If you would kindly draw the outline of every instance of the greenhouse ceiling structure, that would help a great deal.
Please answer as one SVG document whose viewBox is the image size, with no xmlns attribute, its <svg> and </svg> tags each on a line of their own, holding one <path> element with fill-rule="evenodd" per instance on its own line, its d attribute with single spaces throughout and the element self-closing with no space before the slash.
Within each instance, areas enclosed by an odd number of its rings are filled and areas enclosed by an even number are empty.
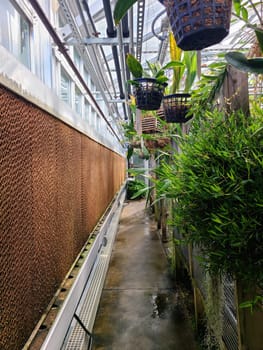
<svg viewBox="0 0 263 350">
<path fill-rule="evenodd" d="M 132 230 L 135 217 L 141 230 L 137 237 L 149 239 L 144 246 L 137 242 L 123 249 L 123 254 L 134 258 L 133 262 L 124 264 L 126 282 L 130 271 L 138 277 L 131 267 L 139 262 L 132 248 L 171 243 L 167 253 L 175 254 L 178 239 L 182 240 L 181 231 L 167 219 L 169 210 L 178 209 L 180 200 L 187 216 L 180 221 L 191 226 L 185 232 L 203 232 L 203 236 L 214 235 L 211 246 L 218 242 L 220 249 L 232 239 L 225 251 L 213 255 L 219 262 L 226 257 L 227 268 L 250 273 L 255 280 L 262 278 L 261 260 L 255 261 L 261 251 L 262 219 L 262 130 L 263 16 L 263 2 L 254 0 L 214 0 L 216 16 L 211 16 L 212 5 L 204 11 L 197 11 L 194 5 L 202 6 L 210 0 L 0 0 L 0 276 L 0 350 L 51 350 L 82 349 L 90 339 L 125 200 L 148 191 L 149 180 L 155 184 L 153 204 L 159 203 L 157 222 L 151 225 L 142 200 L 122 226 Z M 239 311 L 235 282 L 231 273 L 224 276 L 212 294 L 224 300 L 224 312 L 217 310 L 224 334 L 229 340 L 229 350 L 248 348 L 243 343 L 243 324 L 249 336 L 248 343 L 256 341 L 262 350 L 262 317 L 251 322 L 249 311 L 238 326 Z M 164 99 L 170 95 L 187 91 L 173 83 L 178 72 L 175 67 L 185 69 L 189 55 L 194 56 L 193 89 L 187 90 L 188 100 L 181 99 L 183 120 L 165 120 Z M 158 71 L 157 92 L 162 88 L 160 103 L 152 108 L 135 108 L 135 87 L 143 72 L 150 73 L 152 68 Z M 184 29 L 188 36 L 191 25 L 197 30 L 201 22 L 195 20 L 202 13 L 208 26 L 214 18 L 217 26 L 230 19 L 223 33 L 214 27 L 212 35 L 220 34 L 215 42 L 204 30 L 198 40 L 179 41 L 178 17 L 171 14 L 171 5 L 179 6 L 184 15 L 182 24 L 195 17 Z M 200 299 L 194 292 L 194 302 L 206 298 L 205 288 L 210 289 L 210 283 L 203 283 L 203 273 L 195 254 L 200 250 L 191 243 L 180 254 L 186 259 L 191 275 L 199 280 Z M 187 182 L 188 176 L 177 176 L 179 165 L 188 171 L 190 185 L 202 195 L 200 202 L 186 196 L 180 180 Z M 144 264 L 160 266 L 155 253 L 147 260 L 142 248 L 139 255 L 144 259 L 139 268 L 142 283 L 149 274 L 144 268 Z M 225 131 L 227 116 L 237 110 L 233 106 L 236 99 L 245 119 L 240 119 L 240 133 L 235 119 L 229 119 L 231 128 Z M 147 289 L 139 290 L 157 310 L 158 275 L 149 289 L 156 294 L 148 298 Z M 193 202 L 203 215 L 195 214 L 202 230 L 193 230 L 188 211 Z M 161 154 L 167 157 L 167 165 L 155 178 L 149 179 L 158 162 Z M 215 153 L 208 157 L 205 148 L 198 157 L 190 146 L 200 145 L 195 136 L 204 147 L 208 144 Z M 245 73 L 226 64 L 226 56 L 246 68 Z M 183 151 L 183 144 L 188 146 L 189 163 L 177 162 Z M 133 3 L 120 17 L 116 16 L 118 1 L 126 5 Z M 177 49 L 172 33 L 182 50 L 182 62 L 174 58 Z M 246 238 L 254 243 L 248 254 L 239 248 L 246 245 Z M 222 199 L 221 216 L 210 213 Z M 218 143 L 217 129 L 210 122 L 219 123 L 223 141 Z M 241 265 L 232 263 L 231 257 L 236 253 L 237 258 L 244 257 Z M 150 129 L 143 133 L 142 122 L 151 119 Z M 71 334 L 81 345 L 70 347 Z M 87 307 L 89 311 L 79 318 L 79 311 Z M 179 78 L 185 82 L 188 66 Z M 219 272 L 230 272 L 219 263 Z M 231 215 L 225 218 L 224 209 L 228 207 Z M 166 246 L 159 245 L 157 249 L 162 254 Z M 177 290 L 171 299 L 180 300 Z M 152 326 L 153 340 L 158 334 Z M 191 15 L 185 15 L 186 3 Z M 157 70 L 156 63 L 167 68 Z M 173 201 L 167 207 L 164 198 Z M 255 169 L 256 181 L 250 179 Z M 214 143 L 206 142 L 210 134 Z M 258 119 L 246 118 L 257 114 Z M 135 316 L 136 327 L 141 325 Z M 259 343 L 254 330 L 261 338 Z M 232 222 L 233 212 L 237 221 Z M 244 145 L 244 157 L 240 149 Z M 132 287 L 128 292 L 134 296 Z M 202 224 L 211 221 L 211 226 Z"/>
<path fill-rule="evenodd" d="M 130 78 L 130 74 L 126 67 L 125 58 L 128 52 L 133 54 L 146 67 L 146 61 L 153 62 L 158 61 L 162 65 L 169 60 L 168 32 L 171 31 L 165 7 L 157 0 L 138 0 L 123 18 L 118 26 L 114 26 L 113 14 L 115 1 L 105 0 L 93 0 L 95 1 L 77 0 L 73 1 L 59 0 L 58 14 L 60 19 L 61 27 L 57 30 L 65 44 L 77 48 L 80 53 L 86 57 L 91 67 L 91 72 L 94 72 L 94 79 L 101 92 L 101 96 L 108 105 L 109 109 L 117 120 L 127 119 L 129 115 L 128 103 L 131 90 L 127 83 Z M 200 51 L 200 64 L 206 66 L 220 53 L 235 49 L 248 49 L 251 45 L 251 37 L 249 29 L 240 21 L 233 16 L 229 35 L 220 43 Z M 256 20 L 255 15 L 250 18 L 251 23 Z"/>
</svg>

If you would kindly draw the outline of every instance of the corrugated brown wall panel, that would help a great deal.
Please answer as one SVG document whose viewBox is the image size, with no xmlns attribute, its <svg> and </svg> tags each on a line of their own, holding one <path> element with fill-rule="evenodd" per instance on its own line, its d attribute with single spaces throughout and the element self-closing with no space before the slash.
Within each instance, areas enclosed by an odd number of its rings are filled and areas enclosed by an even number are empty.
<svg viewBox="0 0 263 350">
<path fill-rule="evenodd" d="M 80 134 L 75 131 L 74 136 L 73 159 L 72 164 L 74 171 L 73 191 L 74 193 L 73 229 L 73 250 L 74 260 L 76 256 L 80 251 L 87 239 L 89 232 L 84 232 L 82 217 L 83 217 L 82 212 L 82 195 L 83 191 L 82 172 L 82 165 L 83 167 L 82 158 L 82 140 L 85 136 Z"/>
<path fill-rule="evenodd" d="M 32 142 L 30 136 L 30 124 L 28 118 L 21 120 L 20 113 L 24 113 L 25 109 L 24 106 L 18 106 L 15 98 L 11 95 L 4 94 L 4 102 L 1 98 L 1 108 L 4 114 L 1 113 L 0 124 L 1 135 L 0 140 L 0 158 L 1 156 L 0 169 L 1 178 L 0 185 L 1 201 L 0 206 L 1 218 L 0 269 L 1 267 L 0 290 L 0 306 L 1 310 L 0 319 L 0 348 L 4 350 L 7 343 L 10 349 L 15 349 L 17 343 L 21 342 L 22 338 L 19 332 L 10 332 L 10 329 L 25 329 L 25 333 L 30 331 L 30 324 L 33 320 L 32 309 L 28 307 L 27 300 L 32 299 L 34 248 L 32 221 L 32 207 L 27 205 L 32 202 L 31 163 L 32 155 L 30 151 L 32 148 Z M 21 253 L 23 250 L 26 255 L 26 260 Z M 8 140 L 8 144 L 4 145 L 6 140 Z M 24 157 L 19 157 L 22 152 Z"/>
<path fill-rule="evenodd" d="M 96 219 L 98 208 L 97 210 L 97 205 L 99 196 L 96 192 L 97 188 L 99 185 L 98 171 L 95 163 L 99 161 L 97 153 L 97 146 L 92 147 L 92 143 L 86 141 L 85 158 L 87 164 L 85 176 L 85 189 L 84 193 L 87 204 L 87 208 L 86 217 L 88 227 L 88 231 L 91 231 L 92 227 L 96 224 Z"/>
<path fill-rule="evenodd" d="M 100 198 L 100 203 L 99 208 L 100 206 L 101 210 L 105 210 L 110 198 L 109 199 L 109 194 L 112 190 L 111 183 L 111 176 L 105 176 L 102 174 L 111 174 L 110 168 L 109 166 L 111 158 L 111 155 L 109 150 L 105 148 L 100 148 L 100 157 L 99 170 L 101 175 L 100 178 L 101 194 L 102 194 Z"/>
<path fill-rule="evenodd" d="M 32 193 L 33 197 L 32 204 L 32 226 L 34 233 L 33 244 L 34 242 L 34 278 L 32 288 L 35 297 L 27 301 L 29 306 L 34 309 L 34 318 L 35 322 L 39 318 L 43 311 L 44 307 L 51 298 L 54 292 L 54 288 L 58 287 L 60 283 L 58 276 L 57 263 L 57 257 L 54 248 L 60 245 L 60 240 L 56 228 L 56 212 L 57 208 L 56 197 L 56 123 L 51 118 L 47 118 L 45 114 L 40 110 L 31 106 L 28 110 L 30 113 L 30 125 L 29 134 L 32 141 L 32 162 L 31 166 L 32 172 Z M 43 285 L 46 291 L 43 294 Z M 28 207 L 31 204 L 27 203 Z"/>
<path fill-rule="evenodd" d="M 1 193 L 0 204 L 1 225 L 0 230 L 0 350 L 20 350 L 64 277 L 99 218 L 124 180 L 124 173 L 119 173 L 125 162 L 123 158 L 61 122 L 0 86 L 0 189 Z"/>
<path fill-rule="evenodd" d="M 90 158 L 91 154 L 90 150 L 91 150 L 92 141 L 88 138 L 82 138 L 82 176 L 81 174 L 82 180 L 82 190 L 83 188 L 82 195 L 82 221 L 83 231 L 87 233 L 91 231 L 91 227 L 88 215 L 89 208 L 91 204 L 92 203 L 88 201 L 89 187 L 90 188 L 89 180 L 91 169 Z"/>
<path fill-rule="evenodd" d="M 79 185 L 80 176 L 76 176 L 74 166 L 74 130 L 67 128 L 62 124 L 58 124 L 56 132 L 56 164 L 57 172 L 56 176 L 57 182 L 56 184 L 57 188 L 56 197 L 57 195 L 57 211 L 56 215 L 57 219 L 57 224 L 56 226 L 57 234 L 60 238 L 60 246 L 57 252 L 57 256 L 58 260 L 57 264 L 58 272 L 61 280 L 65 274 L 65 267 L 71 265 L 74 259 L 74 241 L 72 238 L 72 234 L 74 238 L 74 211 L 76 199 L 74 193 L 75 186 L 74 181 Z M 80 152 L 80 148 L 76 151 Z"/>
</svg>

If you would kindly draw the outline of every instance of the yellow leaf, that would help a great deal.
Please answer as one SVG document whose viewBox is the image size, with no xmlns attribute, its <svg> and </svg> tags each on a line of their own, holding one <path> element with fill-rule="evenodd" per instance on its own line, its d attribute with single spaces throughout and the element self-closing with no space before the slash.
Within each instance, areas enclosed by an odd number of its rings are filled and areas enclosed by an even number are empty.
<svg viewBox="0 0 263 350">
<path fill-rule="evenodd" d="M 172 32 L 170 30 L 169 35 L 170 55 L 171 62 L 172 61 L 181 61 L 182 55 L 182 50 L 177 46 L 176 41 Z M 180 82 L 184 69 L 185 68 L 179 67 L 173 69 L 173 75 L 172 84 L 170 89 L 170 93 L 175 93 L 179 88 Z"/>
<path fill-rule="evenodd" d="M 136 105 L 136 100 L 134 95 L 130 95 L 130 104 L 132 105 Z"/>
<path fill-rule="evenodd" d="M 171 61 L 181 61 L 182 51 L 177 45 L 173 34 L 172 32 L 169 32 L 169 36 L 170 52 L 170 57 Z"/>
</svg>

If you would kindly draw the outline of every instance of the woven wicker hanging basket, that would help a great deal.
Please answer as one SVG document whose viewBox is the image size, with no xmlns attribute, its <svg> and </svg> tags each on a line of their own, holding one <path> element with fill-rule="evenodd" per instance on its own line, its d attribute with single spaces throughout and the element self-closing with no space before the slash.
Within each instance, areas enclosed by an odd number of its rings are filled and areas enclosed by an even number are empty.
<svg viewBox="0 0 263 350">
<path fill-rule="evenodd" d="M 219 43 L 222 39 L 228 35 L 231 16 L 232 0 L 159 0 L 166 8 L 167 13 L 172 30 L 176 40 L 177 46 L 186 51 L 193 50 L 200 50 L 215 44 Z"/>
<path fill-rule="evenodd" d="M 149 78 L 138 78 L 133 80 L 136 81 L 136 85 L 134 87 L 134 94 L 137 108 L 141 110 L 158 110 L 160 107 L 162 101 L 164 90 L 167 85 L 167 83 L 162 83 L 164 84 L 158 83 L 157 79 Z"/>
<path fill-rule="evenodd" d="M 171 123 L 184 123 L 191 119 L 193 117 L 188 115 L 187 116 L 190 106 L 190 100 L 191 96 L 190 94 L 182 93 L 177 93 L 179 94 L 175 94 L 164 96 L 162 104 L 163 106 L 163 110 L 166 122 Z"/>
</svg>

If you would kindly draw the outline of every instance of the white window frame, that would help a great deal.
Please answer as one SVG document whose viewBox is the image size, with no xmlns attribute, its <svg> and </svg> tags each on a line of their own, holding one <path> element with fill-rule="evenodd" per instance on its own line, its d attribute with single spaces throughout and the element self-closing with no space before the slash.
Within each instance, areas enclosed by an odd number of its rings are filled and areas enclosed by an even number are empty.
<svg viewBox="0 0 263 350">
<path fill-rule="evenodd" d="M 59 95 L 60 99 L 72 107 L 72 80 L 70 76 L 61 64 L 60 66 L 60 74 L 59 91 Z M 67 90 L 67 94 L 68 98 L 66 99 L 63 98 L 62 83 L 62 81 L 63 77 L 67 78 L 68 82 L 68 86 L 66 90 Z"/>
<path fill-rule="evenodd" d="M 14 57 L 26 67 L 32 71 L 33 71 L 33 61 L 32 48 L 33 42 L 32 38 L 33 28 L 33 23 L 34 19 L 33 12 L 29 8 L 28 4 L 24 1 L 20 0 L 14 1 L 16 0 L 6 0 L 6 5 L 7 3 L 6 10 L 9 6 L 13 8 L 16 17 L 9 17 L 14 19 L 14 23 L 12 23 L 12 29 L 10 29 L 8 36 L 8 47 L 5 46 Z M 26 38 L 27 43 L 26 56 L 26 60 L 24 55 L 22 54 L 22 50 L 23 34 L 21 30 L 22 28 L 22 23 L 26 23 L 28 27 L 28 34 Z M 14 42 L 15 39 L 18 39 L 17 43 Z M 3 3 L 2 5 L 4 8 L 5 6 Z"/>
<path fill-rule="evenodd" d="M 83 110 L 83 95 L 81 91 L 75 83 L 74 96 L 74 109 L 77 114 L 82 118 Z M 78 99 L 79 96 L 79 101 L 77 101 Z"/>
</svg>

